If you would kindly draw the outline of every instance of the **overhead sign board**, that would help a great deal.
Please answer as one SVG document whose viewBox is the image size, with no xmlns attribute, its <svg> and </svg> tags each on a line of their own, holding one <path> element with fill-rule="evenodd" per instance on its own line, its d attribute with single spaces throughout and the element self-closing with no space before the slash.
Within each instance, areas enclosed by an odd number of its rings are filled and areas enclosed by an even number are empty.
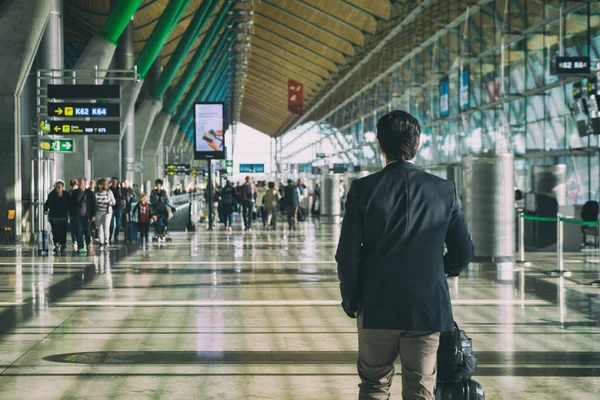
<svg viewBox="0 0 600 400">
<path fill-rule="evenodd" d="M 591 70 L 591 64 L 590 57 L 565 57 L 557 56 L 555 63 L 555 70 L 556 74 L 562 74 L 567 75 L 571 74 L 575 75 L 580 74 L 589 74 Z"/>
<path fill-rule="evenodd" d="M 50 132 L 48 133 L 59 135 L 120 135 L 120 125 L 119 121 L 99 121 L 50 121 Z"/>
<path fill-rule="evenodd" d="M 449 77 L 447 76 L 440 80 L 439 85 L 439 113 L 440 117 L 445 117 L 449 115 Z"/>
<path fill-rule="evenodd" d="M 233 160 L 221 160 L 219 164 L 221 168 L 229 168 L 233 167 Z"/>
<path fill-rule="evenodd" d="M 469 85 L 470 77 L 470 72 L 469 68 L 464 68 L 459 75 L 459 101 L 460 109 L 463 110 L 470 108 L 470 83 Z"/>
<path fill-rule="evenodd" d="M 41 139 L 39 142 L 40 151 L 41 150 L 49 152 L 64 153 L 74 153 L 74 139 Z"/>
<path fill-rule="evenodd" d="M 185 175 L 189 175 L 191 172 L 191 165 L 189 164 L 165 164 L 165 169 L 167 176 Z"/>
<path fill-rule="evenodd" d="M 92 117 L 90 118 L 120 117 L 120 104 L 118 103 L 69 103 L 48 103 L 48 115 L 52 117 L 71 118 L 71 117 L 76 118 L 78 117 L 83 118 Z"/>
<path fill-rule="evenodd" d="M 264 164 L 240 164 L 240 173 L 264 173 L 265 169 Z"/>
<path fill-rule="evenodd" d="M 288 82 L 288 111 L 299 115 L 303 115 L 303 84 L 297 81 L 290 79 Z"/>
<path fill-rule="evenodd" d="M 57 85 L 49 84 L 47 87 L 47 95 L 48 99 L 90 99 L 94 100 L 109 99 L 120 99 L 120 85 Z"/>
<path fill-rule="evenodd" d="M 194 103 L 194 124 L 195 128 L 194 137 L 194 159 L 216 159 L 220 160 L 225 158 L 224 138 L 225 132 L 224 120 L 225 108 L 224 103 L 203 102 L 205 103 Z"/>
<path fill-rule="evenodd" d="M 338 164 L 334 164 L 333 169 L 334 174 L 338 174 L 346 172 L 348 169 L 347 165 L 346 164 L 336 163 Z"/>
<path fill-rule="evenodd" d="M 327 154 L 325 153 L 316 153 L 316 157 L 319 158 L 327 158 Z"/>
</svg>

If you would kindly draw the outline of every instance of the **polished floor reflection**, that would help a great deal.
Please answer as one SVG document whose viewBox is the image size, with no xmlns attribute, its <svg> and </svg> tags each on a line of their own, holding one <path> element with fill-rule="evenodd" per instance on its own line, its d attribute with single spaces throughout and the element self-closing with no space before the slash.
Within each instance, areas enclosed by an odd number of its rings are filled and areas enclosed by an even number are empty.
<svg viewBox="0 0 600 400">
<path fill-rule="evenodd" d="M 0 250 L 0 399 L 356 399 L 358 378 L 355 365 L 357 345 L 355 324 L 340 309 L 336 268 L 333 258 L 339 226 L 308 221 L 294 237 L 288 237 L 285 231 L 218 232 L 173 233 L 174 243 L 144 249 L 122 244 L 89 257 L 79 257 L 69 254 L 59 257 L 37 258 L 29 248 Z M 449 280 L 457 320 L 472 337 L 481 364 L 476 377 L 485 387 L 487 399 L 598 399 L 600 384 L 600 289 L 590 284 L 599 278 L 598 255 L 566 254 L 565 267 L 574 273 L 569 279 L 552 277 L 545 272 L 555 269 L 554 254 L 527 254 L 533 266 L 524 268 L 510 264 L 472 266 L 461 278 Z M 395 379 L 392 398 L 400 398 L 401 379 Z"/>
</svg>

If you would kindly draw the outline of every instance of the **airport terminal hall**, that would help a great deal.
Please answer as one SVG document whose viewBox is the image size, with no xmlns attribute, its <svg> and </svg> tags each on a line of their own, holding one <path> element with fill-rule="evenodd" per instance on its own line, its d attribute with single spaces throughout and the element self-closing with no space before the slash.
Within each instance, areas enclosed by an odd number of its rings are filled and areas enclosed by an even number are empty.
<svg viewBox="0 0 600 400">
<path fill-rule="evenodd" d="M 0 0 L 0 400 L 389 400 L 600 400 L 600 0 Z"/>
</svg>

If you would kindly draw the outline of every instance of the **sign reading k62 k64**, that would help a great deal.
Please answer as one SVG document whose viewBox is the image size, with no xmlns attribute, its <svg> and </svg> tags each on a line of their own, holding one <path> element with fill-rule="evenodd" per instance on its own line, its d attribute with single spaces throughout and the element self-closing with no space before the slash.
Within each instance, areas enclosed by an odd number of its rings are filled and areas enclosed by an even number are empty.
<svg viewBox="0 0 600 400">
<path fill-rule="evenodd" d="M 93 103 L 48 103 L 48 115 L 52 117 L 67 118 L 108 117 L 120 117 L 120 103 L 107 103 L 103 104 Z"/>
</svg>

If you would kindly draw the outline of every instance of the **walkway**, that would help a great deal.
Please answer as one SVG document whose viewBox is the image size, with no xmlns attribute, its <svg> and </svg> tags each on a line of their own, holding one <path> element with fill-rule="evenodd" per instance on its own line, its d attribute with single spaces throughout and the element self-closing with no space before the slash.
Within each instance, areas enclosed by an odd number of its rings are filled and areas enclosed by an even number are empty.
<svg viewBox="0 0 600 400">
<path fill-rule="evenodd" d="M 36 258 L 27 249 L 16 257 L 0 251 L 0 391 L 2 399 L 271 399 L 300 400 L 315 399 L 344 400 L 356 398 L 358 381 L 355 365 L 357 345 L 355 325 L 340 309 L 336 268 L 333 259 L 339 226 L 308 222 L 296 237 L 286 238 L 283 231 L 217 232 L 173 233 L 174 241 L 162 247 L 136 250 L 123 244 L 91 257 Z M 572 281 L 546 277 L 540 270 L 554 268 L 552 255 L 541 255 L 526 272 L 507 264 L 498 270 L 490 266 L 476 265 L 460 278 L 449 281 L 458 322 L 472 337 L 481 362 L 476 379 L 484 385 L 488 399 L 597 399 L 600 382 L 600 310 L 597 288 L 581 284 L 598 278 L 598 264 L 585 262 L 581 255 L 571 255 L 566 267 L 575 270 Z M 398 375 L 394 385 L 392 398 L 400 399 L 401 383 Z"/>
</svg>

